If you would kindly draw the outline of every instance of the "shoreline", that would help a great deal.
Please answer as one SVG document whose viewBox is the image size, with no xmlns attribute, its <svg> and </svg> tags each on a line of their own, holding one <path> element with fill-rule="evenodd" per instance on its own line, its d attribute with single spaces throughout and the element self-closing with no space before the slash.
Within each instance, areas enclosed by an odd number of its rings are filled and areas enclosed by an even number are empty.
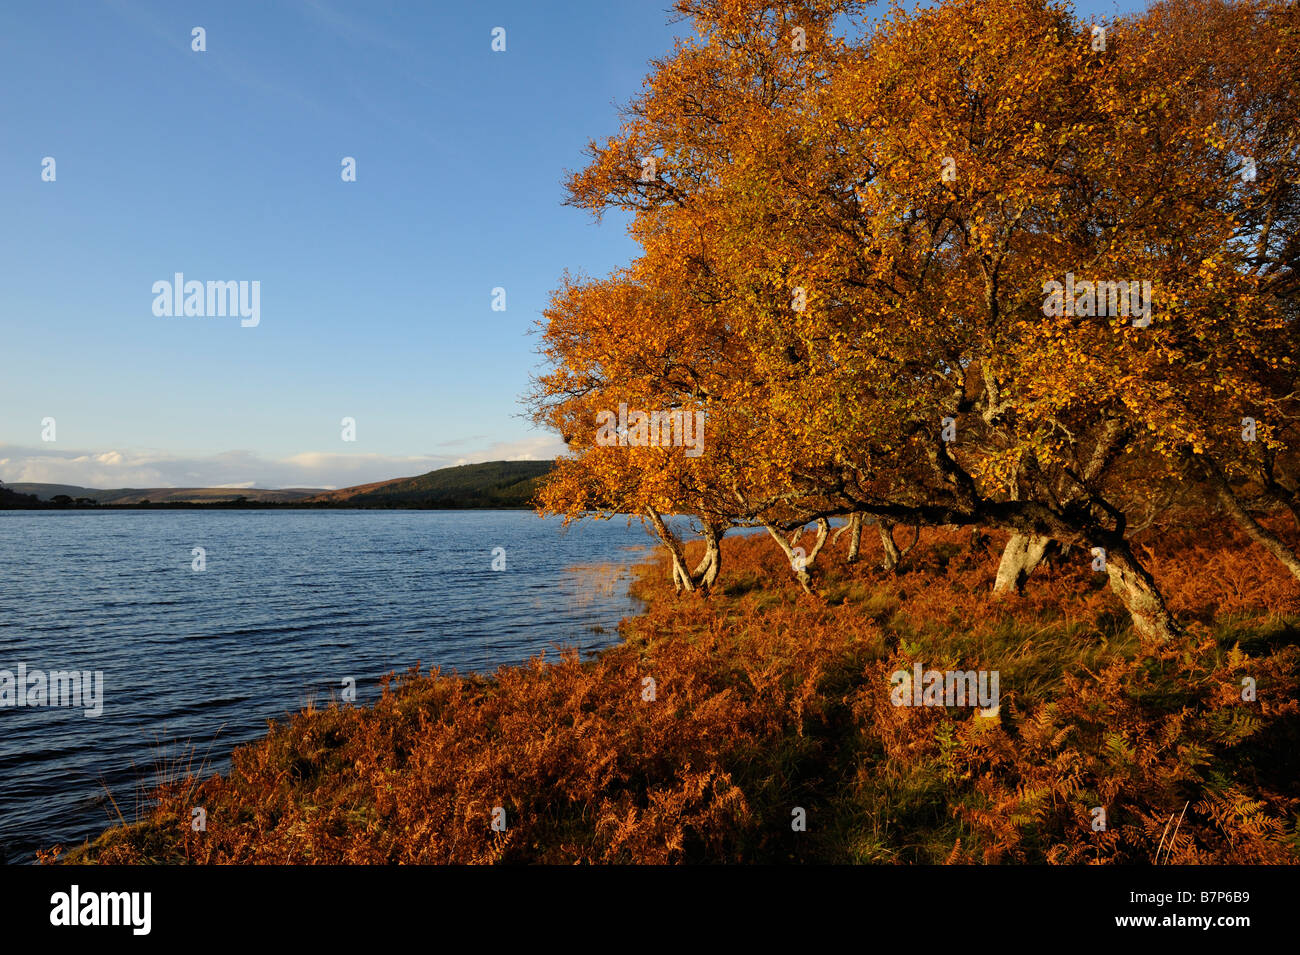
<svg viewBox="0 0 1300 955">
<path fill-rule="evenodd" d="M 155 766 L 193 743 L 195 767 L 205 755 L 225 773 L 232 747 L 264 737 L 267 718 L 288 719 L 315 698 L 317 707 L 340 695 L 340 677 L 355 676 L 358 703 L 378 697 L 383 675 L 434 662 L 466 674 L 488 671 L 561 646 L 580 647 L 585 654 L 618 638 L 618 622 L 645 606 L 627 595 L 632 567 L 646 560 L 650 541 L 638 525 L 587 526 L 561 531 L 560 522 L 513 510 L 477 511 L 467 515 L 353 514 L 260 517 L 256 514 L 124 514 L 134 519 L 0 516 L 7 551 L 28 556 L 11 577 L 0 610 L 15 626 L 1 667 L 105 671 L 109 719 L 85 720 L 53 707 L 2 711 L 11 744 L 3 763 L 12 788 L 0 826 L 10 863 L 30 861 L 37 848 L 59 842 L 71 846 L 119 821 L 101 783 L 106 784 L 130 821 L 137 792 L 153 787 Z M 495 573 L 497 541 L 510 549 L 506 574 Z M 207 548 L 206 574 L 194 572 L 193 544 Z M 67 560 L 67 547 L 91 555 L 88 563 Z M 116 607 L 111 623 L 103 623 L 104 606 Z M 182 682 L 157 675 L 191 673 Z"/>
<path fill-rule="evenodd" d="M 726 538 L 723 581 L 710 599 L 673 598 L 662 556 L 639 564 L 629 594 L 646 602 L 644 612 L 621 621 L 618 641 L 585 660 L 568 655 L 463 677 L 408 671 L 374 705 L 302 712 L 234 755 L 229 776 L 164 785 L 152 815 L 72 850 L 66 861 L 118 863 L 815 862 L 1150 862 L 1159 849 L 1141 819 L 1164 818 L 1189 804 L 1175 862 L 1300 862 L 1289 820 L 1300 800 L 1287 758 L 1300 701 L 1300 592 L 1263 562 L 1258 593 L 1242 596 L 1202 561 L 1195 540 L 1178 536 L 1178 559 L 1161 572 L 1178 582 L 1179 608 L 1194 632 L 1176 652 L 1151 654 L 1118 614 L 1116 597 L 1082 568 L 1057 568 L 1032 585 L 1027 598 L 995 600 L 986 593 L 994 569 L 986 553 L 962 549 L 960 534 L 927 531 L 913 572 L 895 578 L 868 566 L 827 570 L 821 600 L 800 597 L 774 549 L 758 537 Z M 891 706 L 889 674 L 918 664 L 1001 671 L 1002 706 L 990 716 L 947 706 Z M 1236 724 L 1233 701 L 1215 690 L 1244 667 L 1280 695 L 1246 727 Z M 1242 789 L 1280 829 L 1210 813 L 1206 787 L 1217 773 Z M 1174 730 L 1181 745 L 1114 761 L 1107 739 L 1155 740 Z M 1088 823 L 1093 790 L 1115 792 L 1108 838 L 1098 841 Z M 1251 560 L 1250 543 L 1228 539 L 1221 560 Z M 1253 738 L 1248 751 L 1221 735 L 1225 719 Z M 207 831 L 188 831 L 189 807 L 203 803 Z M 1184 761 L 1194 749 L 1209 762 L 1195 768 Z"/>
</svg>

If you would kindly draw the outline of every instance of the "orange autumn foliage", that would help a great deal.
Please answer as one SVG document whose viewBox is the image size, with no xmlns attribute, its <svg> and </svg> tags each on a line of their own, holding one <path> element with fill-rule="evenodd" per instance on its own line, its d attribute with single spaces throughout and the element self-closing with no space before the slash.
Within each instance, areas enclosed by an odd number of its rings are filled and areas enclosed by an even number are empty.
<svg viewBox="0 0 1300 955">
<path fill-rule="evenodd" d="M 913 9 L 899 3 L 868 25 L 857 3 L 698 0 L 678 4 L 694 31 L 652 69 L 616 135 L 591 144 L 589 164 L 568 180 L 573 205 L 627 212 L 642 254 L 610 280 L 566 283 L 541 324 L 547 366 L 532 400 L 537 421 L 564 434 L 571 450 L 540 503 L 565 517 L 652 508 L 787 532 L 816 519 L 859 512 L 890 520 L 996 528 L 1104 549 L 1136 627 L 1158 642 L 1179 631 L 1158 586 L 1127 542 L 1138 516 L 1180 489 L 1219 499 L 1264 490 L 1298 507 L 1300 284 L 1300 99 L 1288 79 L 1300 59 L 1296 6 L 1279 0 L 1171 0 L 1107 23 L 1104 40 L 1066 5 L 1045 0 L 953 0 Z M 691 461 L 638 448 L 592 447 L 593 409 L 628 398 L 649 407 L 704 407 L 711 423 L 705 456 Z M 1077 277 L 1090 298 L 1051 310 L 1049 290 Z M 1119 309 L 1117 282 L 1147 290 L 1144 317 Z M 1300 558 L 1273 549 L 1300 578 Z"/>
</svg>

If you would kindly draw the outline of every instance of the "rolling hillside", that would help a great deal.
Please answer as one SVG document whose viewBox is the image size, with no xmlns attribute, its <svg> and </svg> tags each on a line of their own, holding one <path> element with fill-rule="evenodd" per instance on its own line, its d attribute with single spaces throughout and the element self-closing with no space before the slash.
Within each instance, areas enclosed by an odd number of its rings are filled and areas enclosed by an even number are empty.
<svg viewBox="0 0 1300 955">
<path fill-rule="evenodd" d="M 440 469 L 416 476 L 332 490 L 306 488 L 278 489 L 244 488 L 135 488 L 101 489 L 59 484 L 21 483 L 0 485 L 0 509 L 37 507 L 104 506 L 129 507 L 142 505 L 187 506 L 245 504 L 257 506 L 456 509 L 461 508 L 527 508 L 541 478 L 553 468 L 550 461 L 495 461 Z"/>
<path fill-rule="evenodd" d="M 303 502 L 307 505 L 408 508 L 522 508 L 528 506 L 540 480 L 553 466 L 550 461 L 498 461 L 439 469 L 422 475 L 324 492 Z"/>
<path fill-rule="evenodd" d="M 129 506 L 147 501 L 156 504 L 211 504 L 235 501 L 242 498 L 251 503 L 291 503 L 304 500 L 321 493 L 318 488 L 299 489 L 221 488 L 142 488 L 97 489 L 70 485 L 31 483 L 14 483 L 5 486 L 14 493 L 36 496 L 41 501 L 48 502 L 61 495 L 74 500 L 89 499 L 100 505 Z"/>
</svg>

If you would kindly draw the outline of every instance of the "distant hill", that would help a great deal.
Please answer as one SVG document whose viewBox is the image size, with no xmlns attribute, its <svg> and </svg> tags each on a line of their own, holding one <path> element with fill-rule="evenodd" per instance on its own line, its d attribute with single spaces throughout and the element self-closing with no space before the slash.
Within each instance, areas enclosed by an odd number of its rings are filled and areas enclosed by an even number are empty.
<svg viewBox="0 0 1300 955">
<path fill-rule="evenodd" d="M 294 489 L 223 488 L 126 488 L 106 490 L 59 484 L 16 483 L 6 485 L 9 490 L 21 494 L 34 495 L 42 501 L 52 501 L 59 495 L 73 500 L 88 499 L 98 504 L 125 506 L 143 502 L 171 504 L 192 503 L 198 504 L 232 502 L 241 499 L 258 503 L 290 503 L 307 499 L 321 493 L 320 488 Z"/>
<path fill-rule="evenodd" d="M 422 475 L 324 492 L 303 502 L 308 505 L 405 508 L 523 508 L 529 506 L 541 480 L 554 466 L 551 461 L 496 461 L 438 469 Z"/>
<path fill-rule="evenodd" d="M 425 474 L 328 491 L 317 488 L 270 489 L 250 488 L 126 488 L 109 490 L 57 484 L 19 483 L 0 486 L 0 509 L 41 507 L 162 505 L 166 506 L 247 504 L 254 506 L 459 509 L 464 508 L 528 508 L 541 478 L 553 468 L 551 461 L 498 461 L 439 469 Z"/>
</svg>

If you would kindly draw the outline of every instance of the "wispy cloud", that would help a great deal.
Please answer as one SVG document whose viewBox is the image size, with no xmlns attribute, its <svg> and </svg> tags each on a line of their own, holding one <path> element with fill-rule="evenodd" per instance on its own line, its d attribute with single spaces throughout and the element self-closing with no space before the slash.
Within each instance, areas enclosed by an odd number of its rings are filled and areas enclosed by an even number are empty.
<svg viewBox="0 0 1300 955">
<path fill-rule="evenodd" d="M 350 42 L 363 42 L 379 48 L 387 52 L 409 55 L 411 51 L 410 45 L 391 35 L 370 25 L 369 20 L 351 17 L 319 0 L 305 0 L 301 5 L 302 9 L 333 34 Z"/>
<path fill-rule="evenodd" d="M 558 437 L 547 435 L 539 435 L 511 442 L 495 442 L 486 449 L 471 455 L 458 458 L 452 463 L 457 465 L 496 460 L 551 460 L 565 452 L 565 445 Z"/>
<path fill-rule="evenodd" d="M 446 454 L 394 455 L 355 453 L 305 452 L 277 459 L 239 450 L 192 456 L 146 449 L 68 450 L 0 444 L 0 479 L 7 483 L 52 483 L 104 489 L 117 488 L 190 487 L 335 488 L 421 474 L 442 467 L 496 460 L 548 460 L 562 453 L 563 445 L 557 438 L 541 435 L 510 442 L 497 442 L 454 457 Z"/>
<path fill-rule="evenodd" d="M 275 97 L 321 114 L 329 112 L 321 102 L 307 95 L 303 91 L 272 80 L 265 72 L 238 56 L 234 50 L 223 50 L 222 55 L 204 56 L 192 61 L 204 69 L 216 70 L 229 80 L 263 96 Z M 109 0 L 108 8 L 153 35 L 160 43 L 162 48 L 179 55 L 188 57 L 192 54 L 190 26 L 169 13 L 166 19 L 154 15 L 141 5 L 130 0 Z"/>
</svg>

